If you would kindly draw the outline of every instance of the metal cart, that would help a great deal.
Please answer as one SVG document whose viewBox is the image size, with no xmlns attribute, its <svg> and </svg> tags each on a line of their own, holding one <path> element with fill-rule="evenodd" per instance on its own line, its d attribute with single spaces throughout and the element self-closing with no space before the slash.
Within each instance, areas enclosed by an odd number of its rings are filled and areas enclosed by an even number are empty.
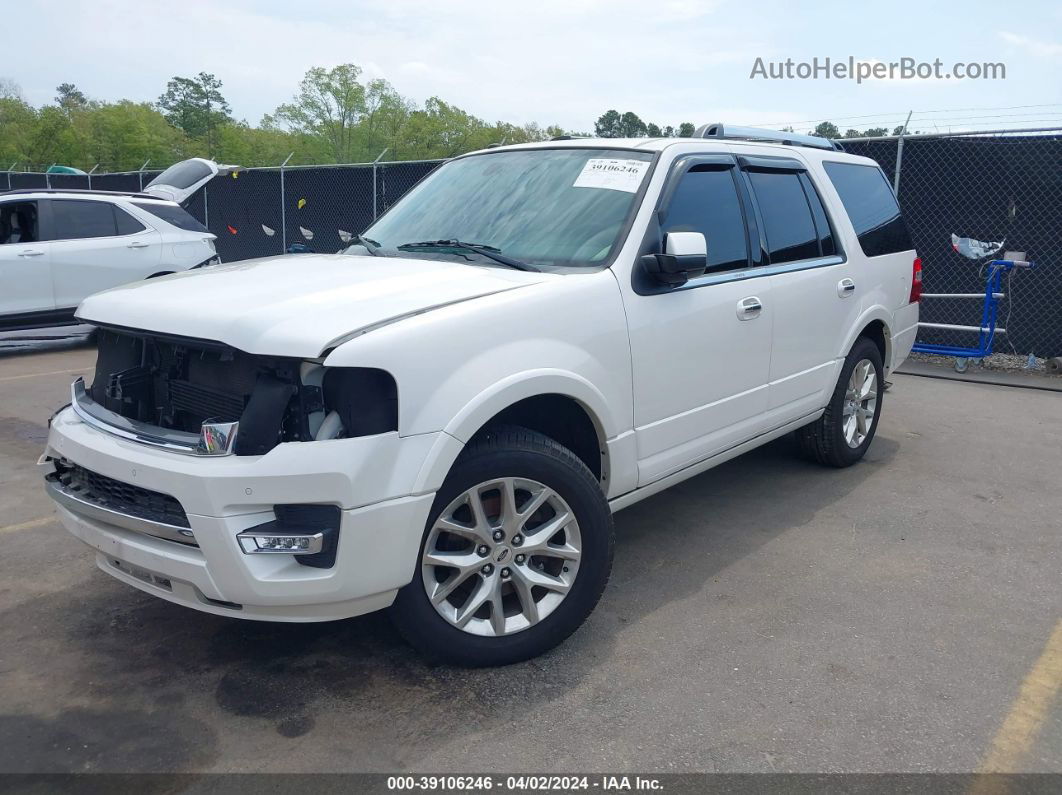
<svg viewBox="0 0 1062 795">
<path fill-rule="evenodd" d="M 983 307 L 980 325 L 974 326 L 939 323 L 919 322 L 919 327 L 954 331 L 977 332 L 978 340 L 977 346 L 971 347 L 916 343 L 911 351 L 956 357 L 956 370 L 964 373 L 969 359 L 979 359 L 992 354 L 995 334 L 1006 334 L 1006 329 L 997 326 L 999 302 L 1008 296 L 1002 291 L 1004 274 L 1009 274 L 1016 269 L 1034 267 L 1035 263 L 1019 259 L 1003 259 L 989 261 L 984 293 L 966 293 L 948 294 L 922 293 L 922 299 L 983 299 Z"/>
</svg>

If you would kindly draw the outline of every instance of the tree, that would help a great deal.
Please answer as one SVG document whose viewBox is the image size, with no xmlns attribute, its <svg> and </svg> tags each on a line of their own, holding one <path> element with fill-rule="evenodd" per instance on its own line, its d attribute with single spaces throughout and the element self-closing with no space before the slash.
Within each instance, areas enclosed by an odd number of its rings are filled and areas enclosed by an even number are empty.
<svg viewBox="0 0 1062 795">
<path fill-rule="evenodd" d="M 190 137 L 205 140 L 208 156 L 213 156 L 216 128 L 231 121 L 231 108 L 221 92 L 222 82 L 210 73 L 200 72 L 195 78 L 175 76 L 168 82 L 166 92 L 158 99 L 158 106 L 170 123 Z"/>
<path fill-rule="evenodd" d="M 0 76 L 0 99 L 9 99 L 22 100 L 22 96 L 21 89 L 18 83 L 11 79 Z"/>
<path fill-rule="evenodd" d="M 817 136 L 832 139 L 840 138 L 841 136 L 840 132 L 836 125 L 827 121 L 825 121 L 818 124 L 812 132 L 811 134 Z"/>
<path fill-rule="evenodd" d="M 678 132 L 678 137 L 687 138 L 693 137 L 695 132 L 695 127 L 693 123 L 688 122 L 684 122 L 680 124 Z"/>
<path fill-rule="evenodd" d="M 675 128 L 671 125 L 666 125 L 661 131 L 663 136 L 668 138 L 675 137 L 676 133 Z"/>
<path fill-rule="evenodd" d="M 844 134 L 844 138 L 857 138 L 862 136 L 862 133 L 860 131 L 853 128 L 849 128 Z"/>
<path fill-rule="evenodd" d="M 74 84 L 65 82 L 56 87 L 57 95 L 55 98 L 56 103 L 60 108 L 69 113 L 75 110 L 83 108 L 88 104 L 87 98 Z"/>
<path fill-rule="evenodd" d="M 863 134 L 866 137 L 882 137 L 889 135 L 887 127 L 874 127 L 866 130 Z"/>
<path fill-rule="evenodd" d="M 647 126 L 635 113 L 628 111 L 622 115 L 620 122 L 620 137 L 627 138 L 642 137 L 647 134 Z"/>
<path fill-rule="evenodd" d="M 362 70 L 354 64 L 342 64 L 329 70 L 316 66 L 307 71 L 292 102 L 278 107 L 273 118 L 295 131 L 320 135 L 328 142 L 334 162 L 352 162 L 356 127 L 367 111 L 366 88 L 358 81 Z"/>
<path fill-rule="evenodd" d="M 898 125 L 893 129 L 892 134 L 894 136 L 898 136 L 904 133 L 904 125 Z"/>
<path fill-rule="evenodd" d="M 595 123 L 595 135 L 598 137 L 609 138 L 620 137 L 621 117 L 617 110 L 612 109 L 605 112 Z"/>
<path fill-rule="evenodd" d="M 4 96 L 0 93 L 0 162 L 3 168 L 9 167 L 12 162 L 25 162 L 29 159 L 30 149 L 36 139 L 37 114 L 35 110 L 18 96 Z"/>
<path fill-rule="evenodd" d="M 653 123 L 649 123 L 646 125 L 647 129 L 647 135 L 654 138 L 662 136 L 662 132 L 661 128 L 657 125 Z"/>
</svg>

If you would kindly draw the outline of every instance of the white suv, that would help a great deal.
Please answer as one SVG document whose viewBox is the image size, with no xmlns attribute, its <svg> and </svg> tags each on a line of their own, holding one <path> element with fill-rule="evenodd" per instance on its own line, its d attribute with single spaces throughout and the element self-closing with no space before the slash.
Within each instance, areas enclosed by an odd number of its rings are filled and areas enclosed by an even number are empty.
<svg viewBox="0 0 1062 795">
<path fill-rule="evenodd" d="M 27 328 L 72 323 L 74 311 L 83 298 L 98 291 L 160 275 L 192 269 L 217 261 L 213 235 L 170 197 L 187 198 L 190 192 L 173 188 L 174 168 L 193 168 L 200 177 L 207 161 L 187 161 L 166 171 L 141 193 L 67 190 L 15 190 L 0 195 L 0 328 Z"/>
<path fill-rule="evenodd" d="M 783 434 L 795 432 L 808 455 L 832 467 L 854 464 L 869 448 L 880 416 L 886 375 L 908 355 L 917 328 L 920 267 L 890 186 L 874 161 L 837 151 L 826 140 L 716 125 L 692 139 L 563 140 L 493 149 L 456 158 L 429 175 L 342 254 L 275 257 L 216 268 L 92 296 L 77 316 L 100 327 L 98 364 L 91 386 L 75 381 L 71 405 L 54 416 L 41 467 L 65 527 L 97 551 L 98 567 L 122 581 L 176 603 L 225 616 L 281 621 L 325 621 L 389 607 L 404 637 L 429 655 L 468 665 L 506 664 L 541 653 L 572 633 L 592 611 L 609 577 L 613 547 L 612 513 Z"/>
</svg>

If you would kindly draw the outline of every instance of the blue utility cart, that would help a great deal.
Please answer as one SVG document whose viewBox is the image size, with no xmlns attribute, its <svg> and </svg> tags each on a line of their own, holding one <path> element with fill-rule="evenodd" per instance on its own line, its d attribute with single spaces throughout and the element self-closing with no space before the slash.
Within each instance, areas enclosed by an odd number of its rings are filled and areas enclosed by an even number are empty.
<svg viewBox="0 0 1062 795">
<path fill-rule="evenodd" d="M 984 358 L 992 353 L 994 338 L 997 333 L 1006 334 L 1006 329 L 997 326 L 997 321 L 999 302 L 1008 296 L 1002 291 L 1004 274 L 1010 274 L 1014 269 L 1035 267 L 1035 263 L 1023 260 L 1002 259 L 989 261 L 984 293 L 966 293 L 946 294 L 922 293 L 922 299 L 983 299 L 983 305 L 980 325 L 975 326 L 925 322 L 919 322 L 919 327 L 954 331 L 977 332 L 979 341 L 975 347 L 966 347 L 921 343 L 916 342 L 911 351 L 957 357 L 956 370 L 965 371 L 966 360 Z"/>
</svg>

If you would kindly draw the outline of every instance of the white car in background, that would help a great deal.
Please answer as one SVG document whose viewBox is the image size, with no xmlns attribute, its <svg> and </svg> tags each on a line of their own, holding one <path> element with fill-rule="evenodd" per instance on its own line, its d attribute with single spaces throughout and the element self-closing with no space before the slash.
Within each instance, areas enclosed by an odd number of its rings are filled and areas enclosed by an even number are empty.
<svg viewBox="0 0 1062 795">
<path fill-rule="evenodd" d="M 18 190 L 0 194 L 0 329 L 23 329 L 73 323 L 76 306 L 87 296 L 106 289 L 219 261 L 213 244 L 216 237 L 179 205 L 220 171 L 215 163 L 197 158 L 178 163 L 161 174 L 140 193 L 43 189 Z"/>
</svg>

